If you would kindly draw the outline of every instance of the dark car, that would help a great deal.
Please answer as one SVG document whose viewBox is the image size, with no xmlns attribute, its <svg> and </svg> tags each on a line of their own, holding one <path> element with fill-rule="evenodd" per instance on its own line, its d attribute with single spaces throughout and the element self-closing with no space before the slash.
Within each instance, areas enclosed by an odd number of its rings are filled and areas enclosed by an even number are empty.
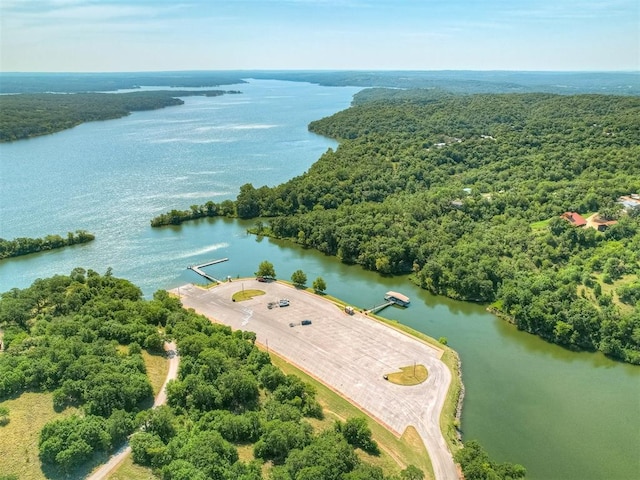
<svg viewBox="0 0 640 480">
<path fill-rule="evenodd" d="M 312 321 L 308 319 L 304 319 L 306 320 L 302 320 L 301 325 L 311 325 L 312 323 Z"/>
</svg>

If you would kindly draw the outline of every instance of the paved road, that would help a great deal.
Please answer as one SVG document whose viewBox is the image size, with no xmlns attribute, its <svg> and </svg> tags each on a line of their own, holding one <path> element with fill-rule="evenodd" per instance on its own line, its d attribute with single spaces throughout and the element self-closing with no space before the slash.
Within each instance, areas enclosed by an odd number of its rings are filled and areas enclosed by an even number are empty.
<svg viewBox="0 0 640 480">
<path fill-rule="evenodd" d="M 179 366 L 179 358 L 175 343 L 165 343 L 164 348 L 169 359 L 169 368 L 166 379 L 162 386 L 160 391 L 154 400 L 153 409 L 166 403 L 166 393 L 165 389 L 168 382 L 173 379 L 177 378 Z M 88 476 L 86 480 L 102 480 L 108 477 L 125 459 L 131 452 L 131 448 L 127 442 L 124 446 L 111 456 L 108 462 L 104 464 L 97 470 Z"/>
<path fill-rule="evenodd" d="M 257 341 L 334 389 L 400 436 L 409 425 L 414 426 L 422 438 L 429 453 L 436 478 L 449 480 L 459 478 L 452 456 L 440 430 L 439 418 L 451 380 L 451 372 L 440 359 L 441 351 L 361 314 L 348 315 L 331 303 L 318 296 L 276 282 L 262 283 L 249 279 L 223 284 L 207 290 L 189 284 L 173 291 L 180 296 L 183 305 L 233 328 L 254 331 L 257 335 Z M 395 385 L 383 379 L 384 375 L 415 363 L 426 365 L 429 374 L 427 382 L 411 387 Z M 232 302 L 232 294 L 242 289 L 261 289 L 267 294 L 242 302 Z M 268 309 L 267 304 L 283 298 L 290 299 L 290 306 Z M 303 319 L 312 320 L 311 325 L 300 325 Z"/>
</svg>

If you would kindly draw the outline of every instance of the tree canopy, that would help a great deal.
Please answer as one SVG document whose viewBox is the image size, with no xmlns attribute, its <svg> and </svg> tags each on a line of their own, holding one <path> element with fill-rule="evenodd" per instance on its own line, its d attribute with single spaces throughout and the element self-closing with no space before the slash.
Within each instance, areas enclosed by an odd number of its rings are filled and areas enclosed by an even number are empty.
<svg viewBox="0 0 640 480">
<path fill-rule="evenodd" d="M 269 224 L 250 229 L 255 233 L 287 239 L 384 274 L 410 274 L 412 281 L 429 291 L 462 300 L 493 303 L 492 308 L 524 330 L 573 349 L 599 350 L 617 359 L 640 364 L 640 312 L 635 292 L 640 266 L 640 208 L 623 213 L 617 201 L 620 196 L 640 192 L 640 98 L 604 95 L 502 94 L 454 95 L 436 91 L 379 91 L 359 93 L 353 107 L 310 124 L 310 131 L 341 140 L 337 150 L 329 150 L 304 174 L 276 187 L 241 187 L 242 215 L 269 217 Z M 604 233 L 592 228 L 576 228 L 560 217 L 565 211 L 617 220 Z"/>
<path fill-rule="evenodd" d="M 69 231 L 66 238 L 57 235 L 48 235 L 42 238 L 29 238 L 21 237 L 11 240 L 7 240 L 0 238 L 0 260 L 6 258 L 15 257 L 50 250 L 61 248 L 68 246 L 90 242 L 96 239 L 94 235 L 83 230 L 79 230 L 74 233 Z"/>
<path fill-rule="evenodd" d="M 185 102 L 177 97 L 198 95 L 209 96 L 217 96 L 226 93 L 238 93 L 218 90 L 199 91 L 187 90 L 176 90 L 174 91 L 146 91 L 123 93 L 76 93 L 63 95 L 50 93 L 25 93 L 13 95 L 0 95 L 0 142 L 8 142 L 52 133 L 73 127 L 85 122 L 120 118 L 134 111 L 152 110 L 170 106 L 181 105 Z"/>
<path fill-rule="evenodd" d="M 255 346 L 255 333 L 232 330 L 182 307 L 178 299 L 161 290 L 150 300 L 143 299 L 140 289 L 126 280 L 78 268 L 69 274 L 38 280 L 25 290 L 14 289 L 0 296 L 0 321 L 6 348 L 0 356 L 0 400 L 28 391 L 51 391 L 55 410 L 62 411 L 71 405 L 79 408 L 78 412 L 49 421 L 40 432 L 38 453 L 49 478 L 83 478 L 94 465 L 95 459 L 115 451 L 129 436 L 134 462 L 151 468 L 162 480 L 179 478 L 200 479 L 217 478 L 225 480 L 273 478 L 356 479 L 367 473 L 380 480 L 397 480 L 361 459 L 354 449 L 359 447 L 374 455 L 379 452 L 364 419 L 348 420 L 337 429 L 314 429 L 309 419 L 322 419 L 324 414 L 312 386 L 293 375 L 286 375 L 272 364 L 269 355 Z M 141 345 L 159 328 L 176 342 L 181 360 L 177 379 L 168 382 L 167 405 L 151 410 L 151 390 L 141 355 Z M 242 460 L 237 449 L 248 446 L 254 458 Z M 0 418 L 9 414 L 0 410 Z"/>
</svg>

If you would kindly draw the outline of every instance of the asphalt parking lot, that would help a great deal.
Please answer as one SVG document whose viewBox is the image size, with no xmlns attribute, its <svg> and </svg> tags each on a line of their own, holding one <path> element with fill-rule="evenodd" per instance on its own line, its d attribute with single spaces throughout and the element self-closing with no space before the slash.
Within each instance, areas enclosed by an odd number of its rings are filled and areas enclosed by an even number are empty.
<svg viewBox="0 0 640 480">
<path fill-rule="evenodd" d="M 181 299 L 183 305 L 231 327 L 255 332 L 259 343 L 278 354 L 343 395 L 398 435 L 402 434 L 408 426 L 413 425 L 421 436 L 430 455 L 436 478 L 449 479 L 458 478 L 454 462 L 440 430 L 439 417 L 451 380 L 451 372 L 439 359 L 441 351 L 359 313 L 349 315 L 322 297 L 276 282 L 263 283 L 253 279 L 245 279 L 222 284 L 208 290 L 192 285 L 186 285 L 173 290 Z M 429 375 L 427 381 L 417 386 L 399 386 L 385 380 L 383 376 L 415 363 L 426 365 Z M 267 293 L 242 302 L 232 302 L 232 295 L 242 289 L 261 289 Z M 289 306 L 268 308 L 270 302 L 278 302 L 282 299 L 289 299 Z M 311 320 L 309 325 L 301 325 L 302 320 Z"/>
</svg>

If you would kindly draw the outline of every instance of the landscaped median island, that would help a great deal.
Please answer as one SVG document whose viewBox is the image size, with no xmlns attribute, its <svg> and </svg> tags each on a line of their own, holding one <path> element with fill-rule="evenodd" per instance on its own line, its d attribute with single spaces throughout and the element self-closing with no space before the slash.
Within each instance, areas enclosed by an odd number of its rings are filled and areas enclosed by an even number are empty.
<svg viewBox="0 0 640 480">
<path fill-rule="evenodd" d="M 445 423 L 453 425 L 457 398 L 447 400 L 451 384 L 455 385 L 452 390 L 459 391 L 458 377 L 441 359 L 446 347 L 430 345 L 397 329 L 358 313 L 351 316 L 323 297 L 279 282 L 260 283 L 256 280 L 243 279 L 243 289 L 261 288 L 266 294 L 238 304 L 230 300 L 239 287 L 238 282 L 224 283 L 210 289 L 203 289 L 193 285 L 182 286 L 173 293 L 179 295 L 184 306 L 235 329 L 255 332 L 257 342 L 347 399 L 399 438 L 411 427 L 415 428 L 430 455 L 434 478 L 458 478 L 458 473 L 450 451 L 461 446 L 454 437 L 446 440 L 441 431 L 440 417 L 446 401 L 453 403 L 445 409 L 452 417 Z M 396 385 L 384 377 L 410 365 L 408 374 L 413 375 L 414 362 L 416 366 L 416 377 L 420 377 L 417 366 L 421 366 L 429 375 L 424 381 L 412 386 Z M 268 304 L 283 298 L 290 300 L 287 308 L 267 308 Z M 311 324 L 303 328 L 289 328 L 290 323 L 300 324 L 304 320 L 311 320 Z"/>
<path fill-rule="evenodd" d="M 413 365 L 413 366 L 400 367 L 400 372 L 388 373 L 384 378 L 393 383 L 399 385 L 410 386 L 417 385 L 426 381 L 428 374 L 427 368 L 423 365 Z"/>
</svg>

